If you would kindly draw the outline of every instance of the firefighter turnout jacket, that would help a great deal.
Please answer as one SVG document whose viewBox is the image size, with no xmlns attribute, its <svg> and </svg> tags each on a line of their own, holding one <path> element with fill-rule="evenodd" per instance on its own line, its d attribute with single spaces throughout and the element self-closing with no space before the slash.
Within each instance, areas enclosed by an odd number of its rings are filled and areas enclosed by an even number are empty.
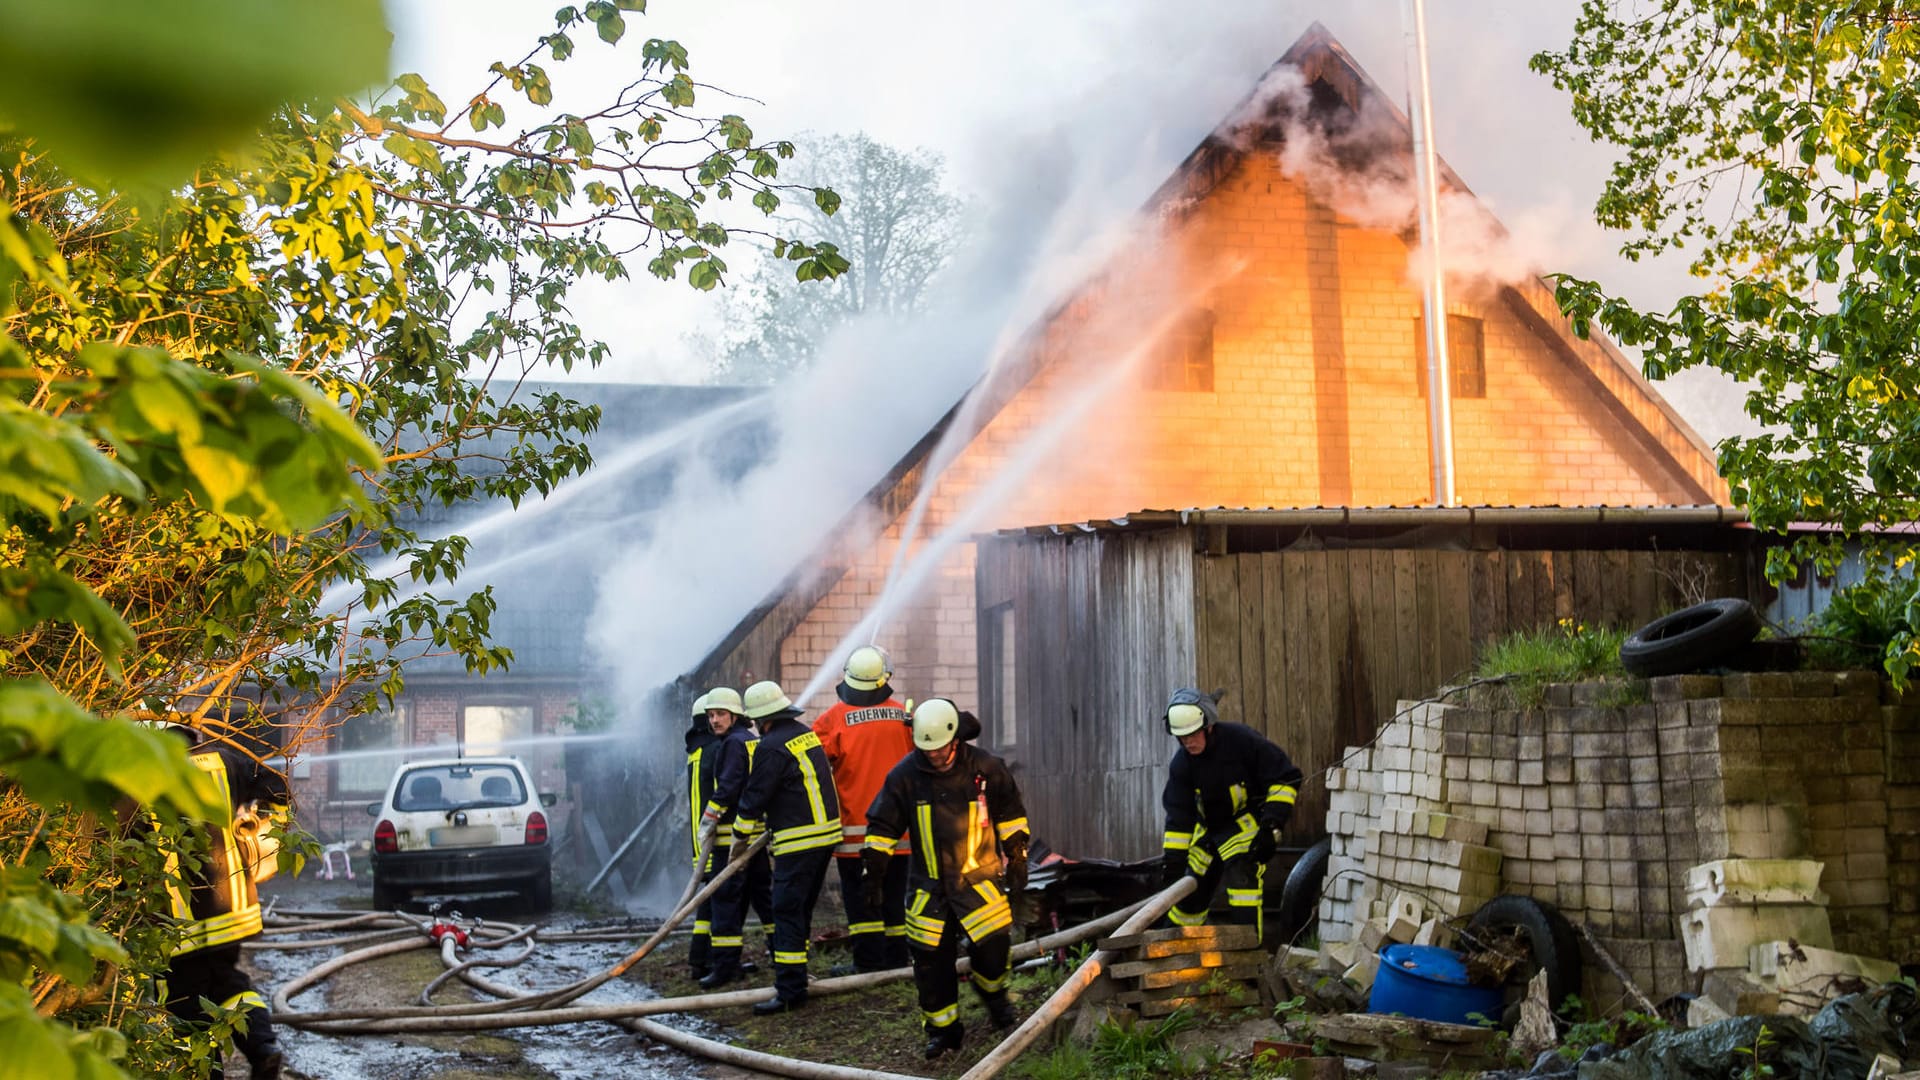
<svg viewBox="0 0 1920 1080">
<path fill-rule="evenodd" d="M 841 699 L 815 719 L 812 727 L 826 753 L 841 801 L 842 838 L 835 855 L 845 858 L 858 858 L 865 845 L 867 830 L 866 808 L 878 794 L 890 770 L 914 750 L 909 713 L 898 700 L 886 696 L 883 689 L 879 703 L 858 706 Z"/>
<path fill-rule="evenodd" d="M 722 738 L 714 734 L 703 718 L 696 718 L 686 732 L 688 805 L 690 812 L 692 857 L 698 861 L 700 836 L 704 827 L 703 814 L 709 806 L 716 786 Z M 724 852 L 731 843 L 731 825 L 722 825 L 716 831 L 712 851 Z M 700 867 L 703 874 L 713 865 L 711 851 L 706 866 Z"/>
<path fill-rule="evenodd" d="M 1207 749 L 1198 756 L 1175 750 L 1162 800 L 1166 815 L 1164 850 L 1188 852 L 1188 866 L 1195 874 L 1203 873 L 1215 858 L 1229 859 L 1248 852 L 1259 828 L 1280 829 L 1290 816 L 1303 775 L 1283 750 L 1251 728 L 1234 722 L 1210 725 Z"/>
<path fill-rule="evenodd" d="M 713 760 L 713 782 L 706 795 L 704 815 L 718 821 L 714 850 L 719 853 L 732 843 L 736 830 L 737 806 L 746 789 L 759 741 L 746 723 L 737 721 L 725 736 L 715 736 L 716 744 L 701 756 Z"/>
<path fill-rule="evenodd" d="M 999 845 L 1027 839 L 1029 826 L 1019 790 L 1001 759 L 961 742 L 949 770 L 936 772 L 923 753 L 914 752 L 893 767 L 867 814 L 867 848 L 890 853 L 903 837 L 909 840 L 912 892 L 907 909 L 908 940 L 927 949 L 939 947 L 949 911 L 973 942 L 1012 925 L 1011 906 L 998 881 L 1003 869 Z"/>
<path fill-rule="evenodd" d="M 774 856 L 836 846 L 840 842 L 842 826 L 832 770 L 818 737 L 795 717 L 789 714 L 773 721 L 761 735 L 733 821 L 735 837 L 750 841 L 764 829 L 771 833 L 770 850 Z"/>
<path fill-rule="evenodd" d="M 182 871 L 178 850 L 166 851 L 170 914 L 181 926 L 184 934 L 172 951 L 175 957 L 209 948 L 239 942 L 262 932 L 262 914 L 255 882 L 271 877 L 271 850 L 259 843 L 259 834 L 270 822 L 283 819 L 289 799 L 285 778 L 237 749 L 218 745 L 194 751 L 188 756 L 229 808 L 231 824 L 205 826 L 210 846 L 198 869 Z"/>
</svg>

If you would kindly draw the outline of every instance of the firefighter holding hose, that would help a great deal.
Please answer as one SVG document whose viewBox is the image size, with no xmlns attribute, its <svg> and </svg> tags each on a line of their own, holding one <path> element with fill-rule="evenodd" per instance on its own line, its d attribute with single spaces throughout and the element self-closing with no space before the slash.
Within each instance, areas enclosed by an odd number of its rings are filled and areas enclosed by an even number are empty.
<svg viewBox="0 0 1920 1080">
<path fill-rule="evenodd" d="M 854 650 L 848 657 L 836 693 L 839 700 L 815 719 L 812 726 L 830 762 L 841 801 L 843 837 L 834 854 L 847 921 L 852 958 L 851 969 L 834 974 L 879 971 L 908 964 L 905 921 L 907 867 L 904 861 L 890 864 L 878 907 L 866 905 L 862 858 L 867 832 L 865 809 L 877 795 L 890 769 L 914 750 L 908 711 L 892 694 L 890 658 L 883 648 L 869 645 Z"/>
<path fill-rule="evenodd" d="M 1186 873 L 1197 877 L 1199 886 L 1168 913 L 1171 923 L 1181 926 L 1204 925 L 1211 902 L 1223 882 L 1227 895 L 1229 923 L 1261 927 L 1265 867 L 1276 853 L 1281 832 L 1290 817 L 1303 775 L 1282 749 L 1245 724 L 1218 722 L 1217 697 L 1186 687 L 1173 692 L 1162 721 L 1179 746 L 1172 759 L 1162 801 L 1166 816 L 1163 862 L 1165 882 L 1171 884 Z"/>
<path fill-rule="evenodd" d="M 702 885 L 711 880 L 718 864 L 712 852 L 727 850 L 731 840 L 731 827 L 716 828 L 711 848 L 702 860 L 701 835 L 706 825 L 704 813 L 713 791 L 717 774 L 719 737 L 713 733 L 706 715 L 707 694 L 702 693 L 692 702 L 690 726 L 685 734 L 688 803 L 690 810 L 692 854 Z M 704 978 L 710 971 L 711 927 L 713 901 L 710 897 L 701 903 L 695 913 L 688 955 L 690 977 L 696 981 Z"/>
<path fill-rule="evenodd" d="M 929 1061 L 959 1048 L 965 1031 L 959 1019 L 956 961 L 962 935 L 971 942 L 972 982 L 996 1031 L 1011 1027 L 1017 1019 L 1006 992 L 1013 916 L 1009 896 L 1022 892 L 1026 886 L 1029 827 L 1019 789 L 1002 760 L 959 739 L 960 714 L 952 700 L 934 698 L 917 706 L 912 717 L 912 736 L 916 751 L 893 767 L 867 813 L 865 885 L 870 903 L 876 902 L 897 843 L 908 840 L 912 891 L 905 915 Z"/>
<path fill-rule="evenodd" d="M 774 681 L 763 681 L 750 686 L 744 696 L 744 713 L 760 727 L 760 740 L 734 822 L 737 853 L 763 830 L 769 832 L 772 859 L 773 955 L 776 996 L 753 1006 L 755 1015 L 770 1015 L 799 1008 L 806 1003 L 808 991 L 808 950 L 813 909 L 842 831 L 833 772 L 817 735 L 799 720 L 801 713 Z"/>
<path fill-rule="evenodd" d="M 707 727 L 716 742 L 701 752 L 702 763 L 711 761 L 713 782 L 695 824 L 696 837 L 710 825 L 715 828 L 712 859 L 703 878 L 713 875 L 731 858 L 734 845 L 743 849 L 751 838 L 735 835 L 736 807 L 746 788 L 758 742 L 742 715 L 744 708 L 740 694 L 728 687 L 711 689 L 702 699 Z M 753 855 L 753 862 L 724 882 L 695 915 L 697 920 L 704 914 L 710 921 L 710 945 L 704 957 L 707 970 L 699 977 L 700 986 L 711 991 L 740 978 L 754 966 L 742 961 L 744 923 L 749 906 L 757 913 L 763 928 L 772 925 L 771 868 L 765 851 Z M 696 921 L 694 945 L 699 945 L 699 925 Z"/>
</svg>

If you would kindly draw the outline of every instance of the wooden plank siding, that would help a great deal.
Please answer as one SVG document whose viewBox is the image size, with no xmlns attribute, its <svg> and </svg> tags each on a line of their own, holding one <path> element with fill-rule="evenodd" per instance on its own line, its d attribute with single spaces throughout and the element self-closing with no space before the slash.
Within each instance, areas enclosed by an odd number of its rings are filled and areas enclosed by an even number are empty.
<svg viewBox="0 0 1920 1080">
<path fill-rule="evenodd" d="M 1018 647 L 1017 681 L 1022 738 L 1010 748 L 1037 830 L 1054 848 L 1075 857 L 1142 858 L 1155 852 L 1160 830 L 1159 791 L 1173 747 L 1159 720 L 1168 691 L 1182 684 L 1224 690 L 1223 718 L 1250 724 L 1287 749 L 1310 777 L 1290 830 L 1292 842 L 1308 842 L 1323 831 L 1326 795 L 1317 778 L 1348 746 L 1369 742 L 1400 700 L 1423 698 L 1469 674 L 1484 644 L 1508 632 L 1549 628 L 1559 619 L 1635 627 L 1712 588 L 1711 596 L 1746 593 L 1745 557 L 1727 552 L 1350 548 L 1209 554 L 1193 529 L 1169 530 L 983 540 L 977 570 L 982 608 L 1012 600 Z"/>
<path fill-rule="evenodd" d="M 1076 857 L 1139 859 L 1158 853 L 1161 830 L 1160 794 L 1173 748 L 1159 717 L 1170 688 L 1195 681 L 1195 616 L 1215 608 L 1220 625 L 1212 640 L 1232 643 L 1214 657 L 1237 684 L 1240 677 L 1239 637 L 1224 632 L 1240 620 L 1237 578 L 1215 581 L 1208 592 L 1197 592 L 1190 537 L 1184 532 L 1088 535 L 1050 541 L 982 541 L 976 571 L 981 602 L 1012 603 L 1010 620 L 1017 656 L 1012 689 L 1019 715 L 1012 742 L 1001 741 L 1002 726 L 988 713 L 982 743 L 1012 761 L 1036 834 L 1057 851 Z M 980 619 L 984 665 L 989 620 Z"/>
</svg>

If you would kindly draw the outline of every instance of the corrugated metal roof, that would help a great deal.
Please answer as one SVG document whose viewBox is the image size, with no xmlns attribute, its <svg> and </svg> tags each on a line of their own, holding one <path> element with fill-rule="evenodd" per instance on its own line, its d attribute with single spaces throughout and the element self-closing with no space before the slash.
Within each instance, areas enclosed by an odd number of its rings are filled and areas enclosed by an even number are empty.
<svg viewBox="0 0 1920 1080">
<path fill-rule="evenodd" d="M 1744 525 L 1747 519 L 1744 510 L 1709 504 L 1705 505 L 1581 506 L 1485 506 L 1457 507 L 1409 506 L 1334 507 L 1197 507 L 1173 510 L 1141 510 L 1115 518 L 998 529 L 995 535 L 1006 536 L 1081 533 L 1165 527 L 1176 525 L 1316 526 L 1406 526 L 1444 524 L 1479 525 L 1717 524 Z"/>
</svg>

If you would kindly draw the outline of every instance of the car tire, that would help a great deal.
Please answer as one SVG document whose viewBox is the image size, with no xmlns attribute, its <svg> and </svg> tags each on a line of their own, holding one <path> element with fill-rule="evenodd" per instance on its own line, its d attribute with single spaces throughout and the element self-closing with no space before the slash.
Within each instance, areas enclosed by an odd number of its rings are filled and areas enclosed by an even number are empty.
<svg viewBox="0 0 1920 1080">
<path fill-rule="evenodd" d="M 377 911 L 393 911 L 399 907 L 403 898 L 401 892 L 384 883 L 377 877 L 373 879 L 372 890 L 372 908 Z"/>
<path fill-rule="evenodd" d="M 1649 622 L 1630 635 L 1621 645 L 1619 656 L 1624 670 L 1640 678 L 1680 674 L 1723 665 L 1739 655 L 1757 636 L 1762 626 L 1759 615 L 1746 600 L 1725 597 L 1688 607 Z"/>
<path fill-rule="evenodd" d="M 1577 935 L 1569 921 L 1553 906 L 1523 895 L 1507 894 L 1495 897 L 1474 913 L 1463 936 L 1465 948 L 1485 948 L 1498 937 L 1509 935 L 1519 938 L 1528 949 L 1530 962 L 1517 967 L 1506 984 L 1511 989 L 1518 986 L 1518 994 L 1508 994 L 1513 1003 L 1525 993 L 1526 983 L 1539 971 L 1546 970 L 1549 1005 L 1557 1014 L 1569 995 L 1577 995 L 1581 988 L 1583 962 Z"/>
<path fill-rule="evenodd" d="M 551 869 L 537 874 L 531 879 L 526 893 L 531 910 L 538 913 L 544 913 L 552 909 L 552 884 Z"/>
<path fill-rule="evenodd" d="M 1331 850 L 1331 838 L 1324 838 L 1307 849 L 1294 863 L 1282 885 L 1276 920 L 1280 943 L 1287 946 L 1299 940 L 1311 930 L 1317 930 L 1319 905 Z"/>
</svg>

